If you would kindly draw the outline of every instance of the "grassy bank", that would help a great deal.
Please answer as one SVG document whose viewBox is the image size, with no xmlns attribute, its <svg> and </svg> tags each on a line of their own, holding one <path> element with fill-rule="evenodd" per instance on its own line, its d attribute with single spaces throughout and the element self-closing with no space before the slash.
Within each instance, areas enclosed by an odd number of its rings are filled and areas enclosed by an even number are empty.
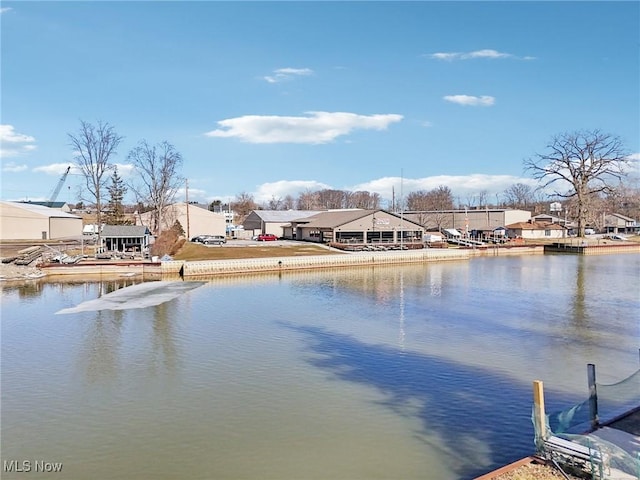
<svg viewBox="0 0 640 480">
<path fill-rule="evenodd" d="M 294 244 L 263 245 L 241 246 L 206 246 L 199 244 L 189 242 L 185 242 L 184 244 L 173 257 L 176 260 L 194 261 L 234 259 L 261 258 L 288 256 L 332 255 L 341 254 L 320 245 L 306 243 Z"/>
</svg>

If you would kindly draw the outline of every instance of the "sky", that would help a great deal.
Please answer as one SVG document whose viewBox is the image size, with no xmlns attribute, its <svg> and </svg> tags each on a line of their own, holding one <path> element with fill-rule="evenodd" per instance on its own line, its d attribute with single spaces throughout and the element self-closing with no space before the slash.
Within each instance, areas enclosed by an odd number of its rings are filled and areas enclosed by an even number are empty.
<svg viewBox="0 0 640 480">
<path fill-rule="evenodd" d="M 287 2 L 43 1 L 3 1 L 0 5 L 1 39 L 1 91 L 0 124 L 1 200 L 48 200 L 66 169 L 75 162 L 68 134 L 77 134 L 81 121 L 109 123 L 124 138 L 112 160 L 127 182 L 136 182 L 127 154 L 141 141 L 171 143 L 184 159 L 180 174 L 187 180 L 189 201 L 232 200 L 241 193 L 250 193 L 258 203 L 323 188 L 377 192 L 387 202 L 413 191 L 448 186 L 460 203 L 472 206 L 482 193 L 498 201 L 504 190 L 519 182 L 536 187 L 522 161 L 544 151 L 555 134 L 597 129 L 621 137 L 636 173 L 640 159 L 640 2 L 624 2 L 400 2 Z M 73 167 L 56 200 L 77 203 L 83 179 Z"/>
</svg>

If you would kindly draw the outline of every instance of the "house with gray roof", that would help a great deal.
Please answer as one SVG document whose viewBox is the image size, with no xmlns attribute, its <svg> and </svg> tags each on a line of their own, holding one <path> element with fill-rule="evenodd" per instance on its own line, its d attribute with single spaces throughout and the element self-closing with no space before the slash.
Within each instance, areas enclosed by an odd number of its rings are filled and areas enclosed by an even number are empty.
<svg viewBox="0 0 640 480">
<path fill-rule="evenodd" d="M 613 213 L 604 216 L 604 233 L 611 233 L 615 234 L 624 233 L 634 233 L 640 231 L 640 224 L 634 219 L 618 213 Z"/>
<path fill-rule="evenodd" d="M 107 251 L 129 252 L 144 252 L 149 248 L 151 235 L 149 229 L 145 226 L 119 225 L 105 225 L 102 229 L 101 236 L 105 247 Z"/>
</svg>

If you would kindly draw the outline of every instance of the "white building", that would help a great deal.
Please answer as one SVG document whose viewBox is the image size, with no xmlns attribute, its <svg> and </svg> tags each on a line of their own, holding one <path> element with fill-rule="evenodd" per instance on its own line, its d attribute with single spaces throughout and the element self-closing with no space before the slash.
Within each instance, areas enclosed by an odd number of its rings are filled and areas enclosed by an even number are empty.
<svg viewBox="0 0 640 480">
<path fill-rule="evenodd" d="M 226 235 L 226 222 L 224 214 L 212 212 L 207 209 L 195 205 L 182 202 L 165 207 L 162 216 L 162 230 L 170 229 L 174 224 L 176 220 L 179 221 L 187 237 L 191 238 L 198 235 Z M 152 225 L 152 212 L 147 212 L 136 216 L 136 225 L 144 225 L 151 229 Z"/>
<path fill-rule="evenodd" d="M 45 240 L 78 238 L 82 237 L 83 225 L 82 218 L 59 210 L 31 203 L 0 201 L 0 240 Z"/>
<path fill-rule="evenodd" d="M 507 225 L 507 233 L 510 238 L 515 238 L 519 237 L 525 239 L 558 239 L 566 237 L 565 228 L 555 223 L 546 223 L 530 221 L 528 222 L 520 222 Z"/>
</svg>

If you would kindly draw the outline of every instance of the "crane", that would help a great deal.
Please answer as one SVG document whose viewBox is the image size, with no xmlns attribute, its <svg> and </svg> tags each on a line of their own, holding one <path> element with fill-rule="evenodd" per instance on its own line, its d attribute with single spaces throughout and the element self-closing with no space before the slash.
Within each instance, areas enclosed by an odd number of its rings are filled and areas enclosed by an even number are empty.
<svg viewBox="0 0 640 480">
<path fill-rule="evenodd" d="M 72 166 L 68 166 L 66 170 L 59 180 L 57 185 L 51 194 L 49 198 L 47 206 L 51 208 L 57 197 L 61 189 L 64 184 Z"/>
</svg>

